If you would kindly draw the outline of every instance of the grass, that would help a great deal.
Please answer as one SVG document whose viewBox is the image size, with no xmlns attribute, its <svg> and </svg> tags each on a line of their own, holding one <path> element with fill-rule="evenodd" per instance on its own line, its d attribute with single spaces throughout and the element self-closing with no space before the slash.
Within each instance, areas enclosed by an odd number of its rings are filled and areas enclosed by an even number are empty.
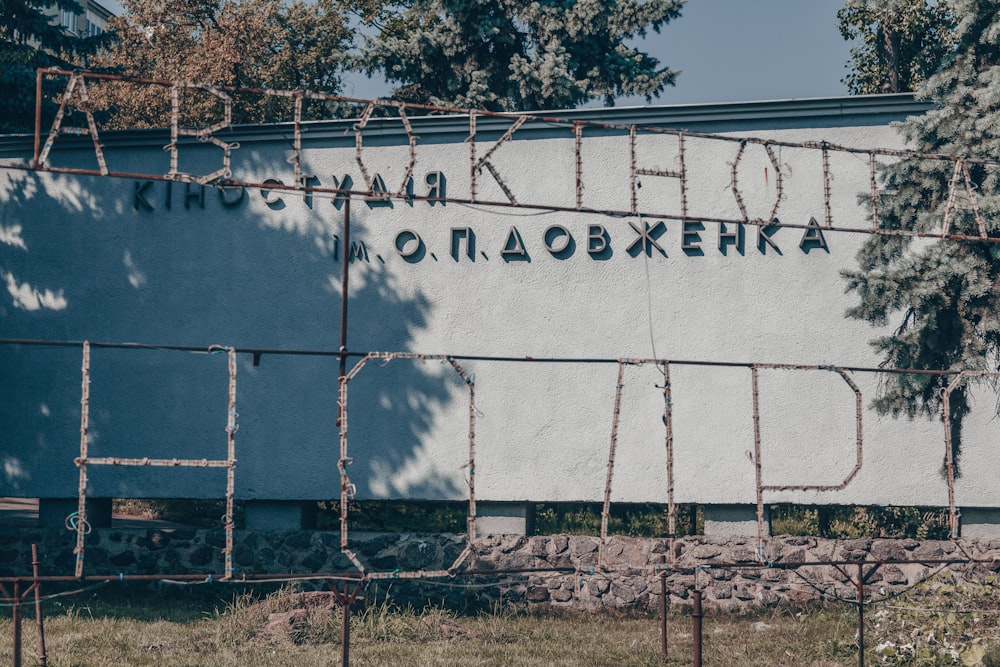
<svg viewBox="0 0 1000 667">
<path fill-rule="evenodd" d="M 48 662 L 51 667 L 118 667 L 125 665 L 195 666 L 336 665 L 340 660 L 341 617 L 339 610 L 312 609 L 286 632 L 270 633 L 264 629 L 270 615 L 303 606 L 302 590 L 237 590 L 205 586 L 151 589 L 110 585 L 98 591 L 45 602 L 45 622 Z M 644 614 L 560 612 L 553 610 L 532 613 L 515 606 L 464 615 L 434 606 L 425 609 L 401 608 L 382 597 L 354 611 L 351 627 L 351 662 L 355 665 L 499 666 L 516 665 L 691 665 L 692 620 L 685 610 L 671 610 L 668 618 L 670 659 L 660 657 L 659 618 Z M 841 605 L 797 609 L 783 608 L 707 616 L 704 620 L 704 660 L 707 665 L 835 666 L 856 664 L 855 617 L 852 607 Z M 37 664 L 36 627 L 28 604 L 23 629 L 24 665 Z M 0 615 L 0 664 L 12 663 L 10 608 Z M 871 649 L 872 664 L 880 664 Z"/>
</svg>

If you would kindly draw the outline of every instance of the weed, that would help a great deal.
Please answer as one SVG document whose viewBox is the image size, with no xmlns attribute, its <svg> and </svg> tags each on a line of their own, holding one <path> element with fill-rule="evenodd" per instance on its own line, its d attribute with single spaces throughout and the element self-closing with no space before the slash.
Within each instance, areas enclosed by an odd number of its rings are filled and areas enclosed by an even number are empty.
<svg viewBox="0 0 1000 667">
<path fill-rule="evenodd" d="M 302 667 L 339 664 L 341 615 L 338 607 L 331 608 L 329 593 L 287 586 L 277 590 L 237 591 L 226 601 L 133 588 L 128 601 L 103 589 L 95 599 L 47 611 L 46 628 L 49 664 L 112 667 L 128 664 L 173 667 L 210 664 L 255 667 L 291 664 Z M 418 609 L 393 603 L 387 593 L 368 599 L 351 617 L 351 660 L 355 664 L 379 667 L 406 664 L 442 666 L 570 665 L 677 666 L 691 663 L 691 620 L 687 612 L 673 609 L 668 616 L 670 659 L 660 657 L 659 618 L 641 613 L 581 613 L 554 609 L 538 612 L 507 604 L 466 616 L 434 606 Z M 992 585 L 957 590 L 951 580 L 941 577 L 888 604 L 876 605 L 869 616 L 869 664 L 956 665 L 1000 666 L 1000 621 L 992 595 Z M 835 667 L 857 664 L 854 609 L 846 604 L 709 614 L 704 620 L 704 664 Z M 266 632 L 269 617 L 305 609 L 286 637 Z M 0 611 L 0 664 L 11 664 L 10 614 Z M 34 624 L 24 624 L 24 664 L 36 663 Z M 894 656 L 884 650 L 888 644 L 915 644 L 912 658 L 898 648 Z M 205 604 L 198 618 L 190 611 L 197 600 Z M 147 611 L 159 606 L 159 619 Z M 217 594 L 219 587 L 201 587 Z M 974 609 L 984 613 L 961 614 Z M 143 618 L 128 617 L 133 611 Z"/>
<path fill-rule="evenodd" d="M 970 584 L 956 588 L 950 575 L 939 575 L 924 582 L 906 594 L 877 608 L 872 619 L 872 642 L 875 646 L 875 652 L 882 664 L 895 665 L 919 664 L 976 666 L 995 661 L 1000 654 L 1000 606 L 996 599 L 994 581 L 989 579 L 983 584 Z"/>
</svg>

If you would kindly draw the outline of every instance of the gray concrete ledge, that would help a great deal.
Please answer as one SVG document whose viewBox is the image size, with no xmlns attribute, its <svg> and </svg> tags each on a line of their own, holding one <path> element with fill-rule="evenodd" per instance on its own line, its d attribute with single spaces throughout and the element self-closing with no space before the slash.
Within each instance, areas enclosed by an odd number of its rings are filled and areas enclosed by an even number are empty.
<svg viewBox="0 0 1000 667">
<path fill-rule="evenodd" d="M 704 520 L 703 534 L 708 537 L 723 537 L 758 536 L 757 509 L 755 505 L 702 505 Z M 770 512 L 765 506 L 765 536 L 770 535 Z"/>
<path fill-rule="evenodd" d="M 960 519 L 960 533 L 963 538 L 982 540 L 1000 540 L 1000 510 L 985 508 L 962 508 Z"/>
<path fill-rule="evenodd" d="M 245 529 L 251 531 L 263 531 L 268 532 L 283 531 L 310 530 L 316 528 L 317 506 L 315 501 L 268 501 L 254 500 L 244 502 Z"/>
<path fill-rule="evenodd" d="M 534 504 L 523 502 L 477 502 L 476 509 L 476 529 L 477 537 L 489 535 L 531 535 L 534 531 Z"/>
</svg>

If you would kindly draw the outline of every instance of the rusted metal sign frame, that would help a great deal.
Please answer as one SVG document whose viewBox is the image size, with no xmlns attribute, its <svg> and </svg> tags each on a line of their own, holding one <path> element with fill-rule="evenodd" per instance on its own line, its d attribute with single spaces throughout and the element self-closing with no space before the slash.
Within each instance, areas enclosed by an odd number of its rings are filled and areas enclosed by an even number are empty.
<svg viewBox="0 0 1000 667">
<path fill-rule="evenodd" d="M 32 164 L 1 164 L 4 169 L 199 183 L 222 188 L 238 186 L 312 194 L 468 204 L 585 213 L 616 217 L 639 215 L 662 220 L 817 230 L 815 223 L 799 224 L 776 221 L 783 184 L 781 166 L 772 149 L 786 147 L 820 151 L 823 174 L 824 223 L 817 228 L 828 231 L 997 243 L 1000 237 L 988 235 L 967 169 L 969 164 L 1000 168 L 999 160 L 884 148 L 856 148 L 823 141 L 794 142 L 630 124 L 575 120 L 532 114 L 465 109 L 453 107 L 347 97 L 309 91 L 235 87 L 151 79 L 87 72 L 72 72 L 54 69 L 38 69 L 36 90 L 45 76 L 69 77 L 66 94 L 41 150 L 41 99 L 36 102 L 35 146 Z M 395 192 L 369 173 L 362 155 L 362 133 L 377 108 L 394 110 L 408 137 L 409 161 L 404 173 L 411 174 L 416 161 L 417 140 L 407 114 L 407 108 L 434 113 L 462 114 L 469 117 L 470 171 L 470 197 L 431 196 L 423 197 L 406 191 L 406 177 Z M 86 91 L 86 79 L 123 82 L 171 88 L 171 100 L 171 170 L 166 175 L 112 171 L 108 169 Z M 231 127 L 231 95 L 243 93 L 294 99 L 292 162 L 297 176 L 293 184 L 242 181 L 230 179 L 231 150 L 239 145 L 219 140 L 213 133 Z M 576 198 L 573 206 L 520 202 L 489 159 L 528 120 L 570 129 L 574 137 L 574 166 L 576 174 Z M 938 231 L 881 228 L 879 223 L 879 157 L 931 160 L 954 164 L 945 216 Z M 307 99 L 363 106 L 361 117 L 353 127 L 355 135 L 355 157 L 365 180 L 365 190 L 310 185 L 301 173 L 302 100 Z M 739 219 L 688 215 L 685 158 L 685 137 L 739 143 L 736 159 L 731 163 L 731 188 L 741 213 Z M 582 139 L 585 128 L 620 131 L 629 135 L 631 204 L 627 210 L 594 208 L 583 206 Z M 872 193 L 870 226 L 866 228 L 834 226 L 829 153 L 833 152 L 868 156 Z M 737 167 L 747 145 L 762 145 L 775 171 L 778 193 L 768 218 L 750 219 L 737 184 Z M 176 100 L 179 89 L 203 90 L 224 102 L 223 120 L 197 129 L 181 128 Z M 175 169 L 178 137 L 191 136 L 218 146 L 223 152 L 223 166 L 206 175 L 186 174 Z M 639 210 L 637 196 L 639 174 L 680 179 L 681 213 Z M 59 135 L 89 133 L 93 143 L 100 170 L 46 166 L 51 149 Z M 679 171 L 641 168 L 636 163 L 635 139 L 637 132 L 678 137 Z M 506 119 L 512 122 L 499 140 L 480 157 L 477 152 L 476 118 L 480 116 Z M 89 117 L 86 131 L 62 127 L 63 116 L 77 86 L 81 100 L 77 107 Z M 483 200 L 478 195 L 477 176 L 485 168 L 506 196 L 506 200 Z M 978 234 L 952 233 L 953 212 L 957 210 L 973 211 Z M 959 185 L 966 203 L 957 203 Z"/>
<path fill-rule="evenodd" d="M 431 355 L 407 352 L 368 352 L 345 374 L 340 374 L 338 392 L 338 412 L 340 455 L 338 466 L 340 481 L 340 550 L 364 578 L 369 580 L 390 579 L 415 579 L 435 577 L 453 576 L 473 551 L 472 545 L 476 535 L 475 454 L 475 378 L 473 373 L 467 373 L 454 357 L 449 355 Z M 348 505 L 355 495 L 355 486 L 350 480 L 347 467 L 353 463 L 348 450 L 348 383 L 372 360 L 382 360 L 383 366 L 398 358 L 425 361 L 436 360 L 448 363 L 468 387 L 469 394 L 468 423 L 468 462 L 462 467 L 468 469 L 467 483 L 469 491 L 466 546 L 452 564 L 444 570 L 401 572 L 397 570 L 385 572 L 369 571 L 349 546 L 348 515 Z"/>
<path fill-rule="evenodd" d="M 844 369 L 825 365 L 750 364 L 752 386 L 755 486 L 757 512 L 758 552 L 763 552 L 767 533 L 765 526 L 764 493 L 768 491 L 840 491 L 847 487 L 861 469 L 863 462 L 863 399 L 861 391 Z M 838 484 L 767 485 L 763 483 L 758 375 L 760 369 L 805 371 L 822 370 L 836 372 L 854 393 L 856 418 L 855 423 L 856 436 L 855 463 L 844 479 Z M 602 565 L 607 541 L 614 467 L 617 445 L 625 367 L 629 365 L 642 366 L 647 360 L 626 358 L 617 361 L 617 372 L 609 450 L 605 482 L 599 539 L 598 565 Z M 673 543 L 675 536 L 676 508 L 674 501 L 673 467 L 674 463 L 673 435 L 672 392 L 669 372 L 670 360 L 654 360 L 663 373 L 664 415 L 666 454 L 668 511 L 668 552 L 673 563 Z"/>
<path fill-rule="evenodd" d="M 47 667 L 47 658 L 43 617 L 41 603 L 41 583 L 42 579 L 39 575 L 39 561 L 37 544 L 32 543 L 31 548 L 32 558 L 31 562 L 32 568 L 31 584 L 23 592 L 20 588 L 23 579 L 19 577 L 0 579 L 0 602 L 5 606 L 10 605 L 12 613 L 12 667 L 22 667 L 22 605 L 29 595 L 33 593 L 35 610 L 35 620 L 37 633 L 38 657 L 40 667 Z M 13 590 L 12 594 L 6 587 L 7 582 L 12 584 Z"/>
<path fill-rule="evenodd" d="M 763 495 L 765 491 L 800 490 L 832 491 L 844 489 L 860 471 L 863 460 L 862 417 L 862 393 L 846 372 L 856 372 L 956 376 L 942 393 L 946 451 L 945 458 L 949 490 L 948 500 L 952 541 L 958 541 L 958 512 L 955 501 L 953 465 L 949 467 L 951 448 L 948 397 L 961 383 L 971 377 L 1000 377 L 1000 372 L 859 367 L 845 366 L 675 360 L 652 358 L 607 359 L 603 358 L 543 358 L 472 355 L 441 355 L 406 352 L 360 352 L 309 350 L 210 348 L 214 351 L 226 350 L 230 358 L 229 412 L 227 419 L 227 438 L 229 458 L 225 461 L 162 459 L 87 458 L 88 437 L 90 348 L 153 349 L 204 352 L 204 347 L 126 343 L 55 341 L 19 339 L 0 339 L 0 344 L 83 347 L 81 401 L 81 456 L 76 460 L 81 470 L 80 510 L 71 527 L 77 531 L 77 579 L 85 579 L 82 573 L 83 539 L 90 529 L 85 519 L 86 464 L 104 464 L 158 466 L 230 467 L 227 484 L 227 559 L 225 579 L 231 578 L 233 472 L 235 467 L 235 355 L 239 352 L 252 353 L 256 359 L 263 354 L 319 355 L 328 356 L 361 356 L 360 361 L 341 380 L 338 396 L 338 412 L 341 417 L 341 457 L 337 464 L 341 474 L 341 519 L 342 551 L 347 545 L 347 504 L 352 486 L 346 471 L 351 461 L 347 454 L 347 383 L 372 359 L 380 359 L 387 363 L 394 359 L 442 360 L 449 363 L 466 383 L 470 392 L 469 417 L 469 459 L 468 463 L 470 495 L 467 546 L 451 567 L 445 570 L 402 572 L 368 572 L 348 548 L 344 552 L 365 579 L 412 579 L 454 576 L 471 552 L 475 533 L 475 402 L 474 375 L 466 373 L 457 361 L 488 361 L 542 363 L 615 363 L 619 369 L 615 401 L 615 424 L 619 416 L 624 367 L 630 365 L 657 364 L 663 372 L 664 417 L 667 473 L 669 544 L 671 563 L 675 556 L 673 548 L 675 509 L 673 494 L 673 421 L 670 364 L 751 369 L 752 382 L 759 548 L 764 545 Z M 762 478 L 759 396 L 757 377 L 760 369 L 789 370 L 821 370 L 837 372 L 855 395 L 857 436 L 855 465 L 842 482 L 835 485 L 764 485 Z M 613 441 L 610 453 L 600 540 L 603 547 L 606 537 L 617 428 L 613 423 Z M 770 564 L 761 553 L 761 564 Z"/>
<path fill-rule="evenodd" d="M 142 467 L 227 468 L 226 493 L 226 512 L 222 519 L 225 532 L 224 565 L 225 572 L 222 579 L 229 580 L 233 574 L 233 546 L 235 467 L 235 435 L 238 430 L 236 406 L 236 384 L 237 368 L 235 348 L 213 345 L 206 348 L 209 353 L 226 352 L 228 357 L 227 450 L 227 458 L 222 460 L 200 459 L 171 459 L 108 457 L 89 457 L 89 429 L 91 346 L 89 340 L 82 343 L 82 373 L 80 439 L 80 452 L 74 463 L 79 469 L 78 510 L 65 521 L 68 528 L 76 532 L 75 561 L 75 577 L 83 579 L 86 544 L 86 537 L 92 530 L 87 518 L 87 506 L 88 466 L 100 465 Z"/>
<path fill-rule="evenodd" d="M 845 489 L 860 471 L 863 463 L 863 400 L 861 391 L 844 369 L 835 366 L 827 365 L 752 364 L 750 367 L 752 387 L 752 409 L 754 444 L 754 456 L 757 513 L 758 551 L 762 556 L 767 532 L 765 527 L 764 492 L 769 491 L 839 491 Z M 835 372 L 841 377 L 851 390 L 855 396 L 856 430 L 855 463 L 852 469 L 840 483 L 828 485 L 811 484 L 795 485 L 765 485 L 763 481 L 762 448 L 759 397 L 759 373 L 761 369 L 799 371 L 810 371 L 819 370 Z"/>
<path fill-rule="evenodd" d="M 674 543 L 676 536 L 676 506 L 674 500 L 674 486 L 673 469 L 674 461 L 673 436 L 672 391 L 670 377 L 670 361 L 657 359 L 656 363 L 664 377 L 664 385 L 656 385 L 663 390 L 664 406 L 663 420 L 665 431 L 666 484 L 667 498 L 668 544 L 669 564 L 672 568 L 675 558 Z M 617 441 L 625 367 L 629 365 L 642 366 L 646 360 L 622 359 L 617 361 L 617 373 L 615 389 L 613 415 L 599 536 L 598 565 L 603 566 L 608 533 L 614 465 L 617 446 Z"/>
</svg>

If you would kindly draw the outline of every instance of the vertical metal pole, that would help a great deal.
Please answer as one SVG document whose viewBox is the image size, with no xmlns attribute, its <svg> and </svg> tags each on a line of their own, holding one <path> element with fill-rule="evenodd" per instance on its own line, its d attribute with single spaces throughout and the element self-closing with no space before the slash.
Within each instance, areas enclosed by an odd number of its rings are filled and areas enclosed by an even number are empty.
<svg viewBox="0 0 1000 667">
<path fill-rule="evenodd" d="M 346 445 L 344 441 L 344 429 L 346 422 L 346 386 L 348 294 L 349 284 L 350 212 L 351 199 L 348 195 L 344 203 L 344 212 L 342 236 L 341 297 L 339 358 L 337 427 L 341 431 L 340 458 L 339 470 L 341 475 L 340 494 L 340 514 L 341 546 L 342 550 L 347 548 L 347 482 L 345 478 L 346 454 Z"/>
<path fill-rule="evenodd" d="M 857 626 L 858 640 L 858 663 L 859 667 L 864 667 L 865 663 L 864 654 L 865 649 L 864 630 L 864 587 L 865 577 L 863 573 L 863 565 L 858 563 L 857 588 L 858 628 Z"/>
<path fill-rule="evenodd" d="M 753 424 L 754 444 L 754 456 L 757 514 L 758 542 L 758 557 L 763 561 L 764 541 L 764 519 L 761 451 L 761 441 L 759 397 L 758 369 L 756 365 L 751 365 L 752 385 Z"/>
<path fill-rule="evenodd" d="M 351 197 L 345 197 L 342 237 L 342 281 L 341 289 L 342 297 L 341 308 L 339 360 L 339 375 L 342 379 L 346 374 L 347 348 L 347 338 L 348 330 L 347 326 L 348 308 L 349 266 L 350 238 L 350 215 Z"/>
<path fill-rule="evenodd" d="M 339 589 L 336 583 L 329 582 L 330 589 L 336 601 L 342 608 L 342 652 L 341 657 L 343 667 L 349 667 L 350 635 L 350 626 L 351 606 L 357 600 L 364 582 L 361 578 L 352 591 L 349 587 L 349 585 L 345 580 L 343 592 Z"/>
<path fill-rule="evenodd" d="M 35 117 L 34 140 L 33 165 L 36 169 L 42 165 L 39 164 L 40 148 L 41 114 L 42 90 L 42 86 L 43 76 L 40 68 L 36 72 L 35 102 Z"/>
<path fill-rule="evenodd" d="M 670 367 L 668 362 L 662 362 L 662 370 L 664 381 L 663 389 L 664 405 L 665 443 L 666 455 L 668 534 L 668 547 L 672 563 L 674 555 L 674 540 L 676 536 L 676 506 L 674 502 L 674 470 L 672 414 L 672 392 L 670 376 Z"/>
<path fill-rule="evenodd" d="M 32 544 L 32 560 L 36 621 L 38 638 L 39 660 L 40 667 L 47 667 L 47 658 L 44 635 L 44 624 L 41 604 L 40 585 L 38 580 L 39 574 L 39 564 L 37 544 Z"/>
<path fill-rule="evenodd" d="M 230 580 L 233 574 L 233 557 L 234 547 L 233 543 L 234 513 L 235 467 L 236 466 L 235 435 L 238 430 L 236 406 L 237 374 L 237 361 L 235 348 L 230 347 L 227 352 L 229 381 L 228 386 L 228 400 L 227 407 L 228 411 L 226 432 L 227 436 L 227 472 L 225 529 L 225 549 L 224 580 Z"/>
<path fill-rule="evenodd" d="M 476 537 L 476 523 L 477 511 L 475 489 L 475 419 L 476 415 L 475 398 L 475 387 L 474 374 L 465 377 L 463 373 L 469 388 L 469 452 L 468 471 L 469 501 L 467 517 L 467 543 L 470 544 Z"/>
<path fill-rule="evenodd" d="M 600 536 L 598 556 L 598 566 L 603 565 L 603 560 L 607 539 L 613 476 L 614 465 L 616 450 L 624 375 L 625 361 L 619 360 L 615 392 L 613 420 L 611 431 L 611 436 L 603 504 L 601 516 Z"/>
<path fill-rule="evenodd" d="M 90 378 L 90 343 L 84 340 L 82 350 L 81 413 L 80 436 L 80 456 L 77 462 L 79 469 L 78 504 L 76 522 L 76 545 L 74 551 L 76 555 L 75 575 L 78 579 L 83 577 L 85 546 L 85 539 L 88 532 L 87 508 L 86 501 L 88 479 L 87 474 L 87 461 L 89 453 L 89 400 Z"/>
<path fill-rule="evenodd" d="M 350 645 L 350 627 L 351 605 L 353 596 L 347 595 L 347 586 L 345 583 L 345 594 L 342 600 L 342 667 L 349 667 Z"/>
<path fill-rule="evenodd" d="M 16 580 L 13 583 L 13 606 L 12 611 L 13 633 L 13 667 L 21 667 L 21 605 L 20 582 Z"/>
<path fill-rule="evenodd" d="M 693 591 L 693 608 L 692 612 L 693 634 L 693 667 L 702 667 L 702 620 L 703 616 L 702 609 L 702 592 L 697 589 Z"/>
<path fill-rule="evenodd" d="M 667 618 L 668 602 L 666 580 L 666 556 L 661 554 L 660 561 L 661 568 L 660 577 L 660 586 L 661 602 L 660 606 L 661 616 L 661 654 L 665 659 L 668 655 Z"/>
</svg>

